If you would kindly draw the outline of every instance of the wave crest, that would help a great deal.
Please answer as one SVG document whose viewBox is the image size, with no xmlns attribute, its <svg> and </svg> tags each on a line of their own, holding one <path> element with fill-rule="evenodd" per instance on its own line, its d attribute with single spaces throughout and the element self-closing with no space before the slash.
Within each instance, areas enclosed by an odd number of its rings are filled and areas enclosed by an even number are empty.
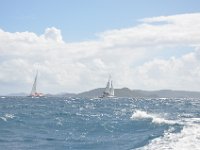
<svg viewBox="0 0 200 150">
<path fill-rule="evenodd" d="M 187 122 L 180 133 L 172 133 L 169 131 L 165 132 L 164 136 L 157 138 L 151 141 L 150 144 L 149 144 L 144 147 L 136 149 L 138 150 L 158 150 L 162 149 L 181 150 L 190 150 L 188 149 L 195 150 L 199 150 L 200 146 L 200 118 L 190 118 L 192 119 L 188 122 Z"/>
<path fill-rule="evenodd" d="M 147 113 L 147 112 L 139 110 L 137 110 L 132 114 L 131 119 L 151 119 L 152 121 L 152 123 L 163 124 L 177 124 L 177 122 L 170 120 L 165 119 L 159 116 L 159 115 Z"/>
<path fill-rule="evenodd" d="M 0 117 L 0 119 L 4 120 L 2 121 L 7 121 L 7 119 L 13 119 L 15 117 L 14 114 L 5 114 L 4 116 Z"/>
</svg>

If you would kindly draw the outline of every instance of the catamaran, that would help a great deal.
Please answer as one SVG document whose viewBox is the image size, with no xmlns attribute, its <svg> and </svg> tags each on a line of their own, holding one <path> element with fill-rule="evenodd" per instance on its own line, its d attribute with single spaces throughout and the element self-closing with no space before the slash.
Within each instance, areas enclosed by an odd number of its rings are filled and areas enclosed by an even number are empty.
<svg viewBox="0 0 200 150">
<path fill-rule="evenodd" d="M 31 92 L 29 96 L 30 97 L 42 97 L 45 95 L 42 93 L 38 93 L 37 90 L 37 83 L 38 73 L 38 69 L 36 73 L 36 74 L 32 88 Z"/>
<path fill-rule="evenodd" d="M 102 98 L 106 97 L 111 98 L 109 97 L 114 97 L 114 93 L 113 80 L 112 82 L 111 77 L 110 75 L 105 89 L 101 97 Z"/>
</svg>

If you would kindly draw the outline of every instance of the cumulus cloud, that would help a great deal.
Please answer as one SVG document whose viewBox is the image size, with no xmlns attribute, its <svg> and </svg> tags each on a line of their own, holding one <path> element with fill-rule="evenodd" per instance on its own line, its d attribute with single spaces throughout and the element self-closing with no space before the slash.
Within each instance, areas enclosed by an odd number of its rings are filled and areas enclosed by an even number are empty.
<svg viewBox="0 0 200 150">
<path fill-rule="evenodd" d="M 200 38 L 199 34 L 200 34 L 199 26 L 200 24 L 200 13 L 195 13 L 193 14 L 185 14 L 170 16 L 155 17 L 151 18 L 142 19 L 140 24 L 137 26 L 130 28 L 117 30 L 113 30 L 105 32 L 101 34 L 100 35 L 105 42 L 113 46 L 119 46 L 148 47 L 146 46 L 155 47 L 162 47 L 162 48 L 167 46 L 194 45 L 199 44 Z"/>
<path fill-rule="evenodd" d="M 44 34 L 44 38 L 48 40 L 48 39 L 58 42 L 63 42 L 62 39 L 61 31 L 58 29 L 54 27 L 50 28 L 48 28 L 46 29 Z"/>
<path fill-rule="evenodd" d="M 137 73 L 135 73 L 141 76 L 137 78 L 141 81 L 139 78 L 143 79 L 143 86 L 146 86 L 151 85 L 151 88 L 154 89 L 160 88 L 163 89 L 169 88 L 179 90 L 177 89 L 188 90 L 198 90 L 199 88 L 200 78 L 200 59 L 196 57 L 198 57 L 199 50 L 192 52 L 184 55 L 179 58 L 172 57 L 166 60 L 159 59 L 155 59 L 145 63 L 137 68 Z"/>
<path fill-rule="evenodd" d="M 3 89 L 0 94 L 14 92 L 29 92 L 31 88 L 36 69 L 37 64 L 39 64 L 39 87 L 40 91 L 57 93 L 58 92 L 79 92 L 99 87 L 103 87 L 109 74 L 113 75 L 115 87 L 129 87 L 133 89 L 138 88 L 150 90 L 168 88 L 184 90 L 200 90 L 200 72 L 200 52 L 199 48 L 200 42 L 200 13 L 186 14 L 148 18 L 140 20 L 139 24 L 130 28 L 110 30 L 99 34 L 99 38 L 97 40 L 69 43 L 64 42 L 62 39 L 61 31 L 55 27 L 47 28 L 41 36 L 31 32 L 19 32 L 13 33 L 0 30 L 0 88 Z M 189 49 L 186 54 L 185 49 Z M 166 52 L 171 52 L 166 56 Z M 176 56 L 177 52 L 181 55 Z"/>
</svg>

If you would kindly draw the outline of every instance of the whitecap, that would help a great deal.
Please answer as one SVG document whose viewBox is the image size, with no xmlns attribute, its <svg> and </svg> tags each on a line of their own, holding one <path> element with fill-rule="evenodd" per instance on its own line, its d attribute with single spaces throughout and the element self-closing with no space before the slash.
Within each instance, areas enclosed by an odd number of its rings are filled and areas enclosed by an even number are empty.
<svg viewBox="0 0 200 150">
<path fill-rule="evenodd" d="M 8 120 L 4 117 L 0 117 L 3 121 L 7 121 Z"/>
<path fill-rule="evenodd" d="M 5 114 L 4 116 L 7 118 L 11 118 L 11 119 L 15 117 L 14 114 Z"/>
<path fill-rule="evenodd" d="M 7 112 L 4 116 L 0 117 L 3 121 L 7 121 L 9 119 L 13 119 L 15 117 L 14 114 L 7 114 Z"/>
<path fill-rule="evenodd" d="M 178 122 L 172 120 L 168 120 L 159 116 L 159 115 L 148 113 L 144 111 L 138 110 L 137 110 L 132 114 L 131 119 L 137 120 L 138 119 L 148 119 L 148 118 L 152 120 L 152 123 L 163 124 L 177 124 Z"/>
<path fill-rule="evenodd" d="M 200 118 L 191 118 L 191 120 L 185 120 L 186 123 L 181 132 L 177 133 L 172 133 L 169 130 L 164 133 L 164 136 L 157 138 L 153 140 L 147 145 L 141 148 L 136 149 L 139 150 L 162 150 L 164 149 L 169 150 L 167 149 L 176 150 L 200 150 L 200 127 L 199 120 Z"/>
</svg>

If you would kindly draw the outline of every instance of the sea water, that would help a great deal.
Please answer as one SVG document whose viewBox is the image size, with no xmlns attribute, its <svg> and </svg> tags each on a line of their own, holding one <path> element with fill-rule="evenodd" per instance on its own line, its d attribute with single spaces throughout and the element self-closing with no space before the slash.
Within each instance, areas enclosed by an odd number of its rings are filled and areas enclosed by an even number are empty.
<svg viewBox="0 0 200 150">
<path fill-rule="evenodd" d="M 169 99 L 165 98 L 159 99 L 131 98 L 96 99 L 80 98 L 50 97 L 39 98 L 18 97 L 2 97 L 0 100 L 0 150 L 34 150 L 38 149 L 45 150 L 66 150 L 70 149 L 77 150 L 147 150 L 200 150 L 200 99 Z"/>
</svg>

